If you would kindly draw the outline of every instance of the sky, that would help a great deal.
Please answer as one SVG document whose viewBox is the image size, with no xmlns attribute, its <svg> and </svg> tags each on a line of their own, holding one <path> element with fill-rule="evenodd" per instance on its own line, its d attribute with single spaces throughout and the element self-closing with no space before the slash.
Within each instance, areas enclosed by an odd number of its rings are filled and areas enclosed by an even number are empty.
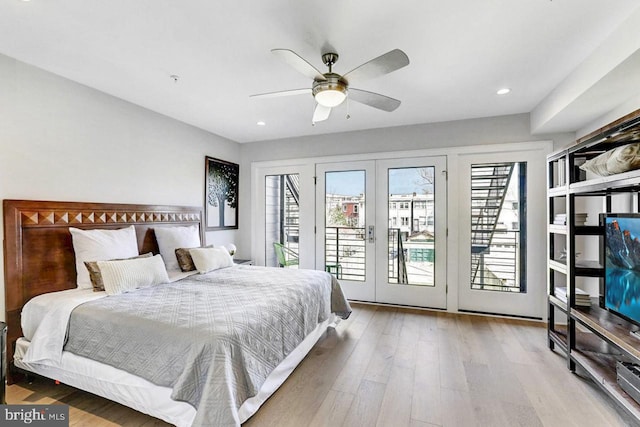
<svg viewBox="0 0 640 427">
<path fill-rule="evenodd" d="M 355 170 L 353 171 L 327 172 L 325 176 L 325 183 L 327 193 L 342 195 L 356 196 L 364 192 L 365 188 L 365 170 Z M 415 192 L 419 194 L 423 193 L 424 185 L 419 184 L 424 180 L 418 175 L 419 168 L 398 168 L 389 170 L 390 184 L 390 194 L 411 194 Z"/>
</svg>

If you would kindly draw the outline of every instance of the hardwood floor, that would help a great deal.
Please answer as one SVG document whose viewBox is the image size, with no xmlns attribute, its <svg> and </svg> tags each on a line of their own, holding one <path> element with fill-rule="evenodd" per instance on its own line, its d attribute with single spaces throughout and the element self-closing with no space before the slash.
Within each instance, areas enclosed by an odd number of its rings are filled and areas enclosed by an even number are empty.
<svg viewBox="0 0 640 427">
<path fill-rule="evenodd" d="M 546 348 L 546 330 L 543 323 L 354 304 L 354 312 L 350 319 L 329 330 L 285 383 L 245 425 L 249 427 L 352 426 L 410 427 L 449 426 L 624 426 L 631 423 L 616 411 L 614 405 L 593 383 L 569 372 L 564 359 Z M 7 403 L 45 403 L 60 402 L 70 405 L 71 426 L 163 426 L 163 422 L 93 395 L 43 379 L 38 379 L 32 384 L 11 385 L 7 390 Z"/>
</svg>

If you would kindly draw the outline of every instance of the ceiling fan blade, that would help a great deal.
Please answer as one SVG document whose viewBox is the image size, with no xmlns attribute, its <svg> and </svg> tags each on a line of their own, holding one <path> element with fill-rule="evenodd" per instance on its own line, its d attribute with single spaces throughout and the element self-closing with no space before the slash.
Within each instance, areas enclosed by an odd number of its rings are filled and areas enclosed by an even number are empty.
<svg viewBox="0 0 640 427">
<path fill-rule="evenodd" d="M 359 82 L 363 80 L 369 79 L 381 76 L 392 72 L 406 66 L 410 63 L 408 56 L 401 49 L 394 49 L 384 54 L 365 63 L 345 74 L 343 77 L 349 81 L 353 80 Z"/>
<path fill-rule="evenodd" d="M 314 80 L 322 81 L 326 80 L 323 74 L 307 61 L 291 50 L 287 49 L 272 49 L 271 52 L 277 56 L 283 61 L 304 75 Z"/>
<path fill-rule="evenodd" d="M 267 93 L 258 94 L 250 95 L 250 98 L 258 98 L 256 97 L 265 98 L 271 98 L 289 96 L 299 95 L 306 94 L 311 94 L 311 88 L 305 88 L 303 89 L 298 89 L 279 91 Z"/>
<path fill-rule="evenodd" d="M 391 112 L 398 108 L 402 102 L 399 100 L 379 94 L 358 89 L 350 88 L 349 91 L 349 99 L 361 103 L 384 111 Z"/>
<path fill-rule="evenodd" d="M 319 104 L 316 104 L 316 106 L 313 114 L 312 123 L 315 123 L 326 120 L 328 119 L 331 112 L 331 108 L 330 107 L 326 107 Z"/>
</svg>

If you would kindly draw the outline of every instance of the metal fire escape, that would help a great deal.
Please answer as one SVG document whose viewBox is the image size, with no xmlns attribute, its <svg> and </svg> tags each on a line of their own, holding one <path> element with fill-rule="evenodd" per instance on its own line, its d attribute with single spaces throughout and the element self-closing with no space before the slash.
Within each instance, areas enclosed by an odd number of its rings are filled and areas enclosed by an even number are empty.
<svg viewBox="0 0 640 427">
<path fill-rule="evenodd" d="M 498 223 L 498 219 L 503 206 L 515 165 L 514 163 L 503 163 L 501 164 L 491 164 L 473 165 L 471 172 L 471 217 L 472 221 L 471 228 L 471 244 L 472 248 L 471 261 L 471 283 L 482 289 L 485 284 L 485 275 L 487 271 L 484 261 L 486 256 L 490 251 Z"/>
<path fill-rule="evenodd" d="M 295 175 L 285 175 L 285 181 L 292 198 L 293 198 L 295 202 L 299 207 L 299 177 L 296 173 Z"/>
</svg>

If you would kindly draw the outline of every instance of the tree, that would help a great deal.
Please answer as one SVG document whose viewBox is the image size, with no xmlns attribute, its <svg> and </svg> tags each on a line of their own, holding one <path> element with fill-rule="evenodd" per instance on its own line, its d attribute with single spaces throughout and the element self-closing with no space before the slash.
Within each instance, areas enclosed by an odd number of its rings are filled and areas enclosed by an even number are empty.
<svg viewBox="0 0 640 427">
<path fill-rule="evenodd" d="M 219 225 L 224 227 L 225 223 L 224 217 L 225 207 L 226 203 L 232 208 L 237 208 L 237 202 L 238 165 L 227 163 L 215 162 L 210 162 L 208 173 L 208 198 L 207 203 L 211 206 L 218 207 L 219 217 Z"/>
<path fill-rule="evenodd" d="M 342 210 L 342 205 L 337 205 L 331 209 L 328 216 L 329 222 L 328 226 L 347 226 L 348 224 L 347 218 Z"/>
<path fill-rule="evenodd" d="M 434 185 L 435 181 L 434 172 L 434 167 L 428 167 L 426 168 L 419 168 L 418 171 L 419 177 L 414 184 L 421 186 L 423 194 L 432 194 L 434 191 Z"/>
</svg>

